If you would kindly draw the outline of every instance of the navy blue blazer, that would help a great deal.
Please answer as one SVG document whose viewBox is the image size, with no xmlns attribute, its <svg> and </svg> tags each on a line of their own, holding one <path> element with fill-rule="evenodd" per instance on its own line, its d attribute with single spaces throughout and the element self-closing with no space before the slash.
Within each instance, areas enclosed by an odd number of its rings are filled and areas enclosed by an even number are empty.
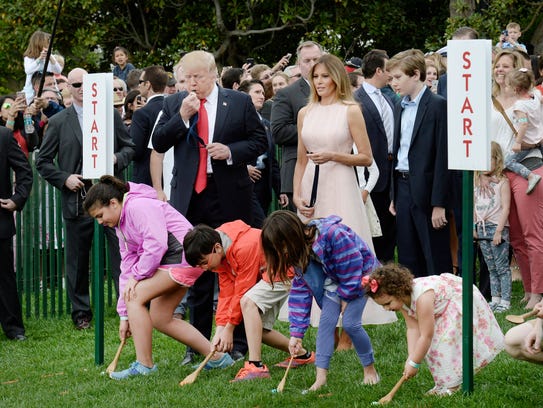
<svg viewBox="0 0 543 408">
<path fill-rule="evenodd" d="M 252 219 L 251 211 L 252 205 L 253 184 L 248 175 L 246 165 L 255 161 L 258 156 L 267 150 L 268 142 L 264 128 L 249 96 L 243 93 L 219 87 L 219 91 L 215 126 L 212 141 L 224 144 L 230 148 L 233 164 L 229 166 L 225 160 L 211 160 L 213 172 L 213 180 L 216 184 L 224 219 L 229 220 L 240 219 L 250 224 Z M 189 135 L 189 129 L 185 125 L 179 113 L 182 102 L 188 93 L 182 92 L 165 98 L 161 117 L 152 136 L 153 147 L 158 153 L 163 153 L 174 146 L 174 163 L 170 202 L 177 210 L 186 216 L 194 188 L 199 160 L 199 148 L 196 139 Z M 191 126 L 194 122 L 196 114 L 190 121 Z"/>
<path fill-rule="evenodd" d="M 355 98 L 361 106 L 371 147 L 374 160 L 379 170 L 379 177 L 373 191 L 378 192 L 382 192 L 388 189 L 391 176 L 391 161 L 388 160 L 388 141 L 380 113 L 371 98 L 362 86 L 353 94 Z M 394 104 L 387 95 L 383 94 L 384 98 L 391 107 L 392 111 L 395 112 Z"/>
<path fill-rule="evenodd" d="M 409 181 L 412 197 L 415 204 L 426 211 L 431 211 L 433 207 L 450 208 L 449 196 L 450 184 L 448 167 L 447 144 L 447 104 L 445 99 L 440 96 L 433 94 L 429 88 L 426 88 L 420 100 L 415 120 L 411 142 L 408 153 L 409 171 Z M 400 143 L 402 107 L 400 103 L 396 106 L 395 119 L 394 152 L 393 169 L 398 165 L 397 155 Z M 393 182 L 392 198 L 396 196 L 396 187 Z"/>
<path fill-rule="evenodd" d="M 133 160 L 133 174 L 132 181 L 139 183 L 143 183 L 152 186 L 152 182 L 150 172 L 150 161 L 151 149 L 148 148 L 150 137 L 157 117 L 162 108 L 164 100 L 164 95 L 155 95 L 143 108 L 136 110 L 133 114 L 130 129 L 130 135 L 135 145 L 135 154 Z"/>
</svg>

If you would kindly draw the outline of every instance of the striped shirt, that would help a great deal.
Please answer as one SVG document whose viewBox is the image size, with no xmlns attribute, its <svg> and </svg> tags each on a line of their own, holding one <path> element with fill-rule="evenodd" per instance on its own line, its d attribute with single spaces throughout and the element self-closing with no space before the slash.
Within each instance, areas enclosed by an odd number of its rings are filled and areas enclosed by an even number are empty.
<svg viewBox="0 0 543 408">
<path fill-rule="evenodd" d="M 340 217 L 333 215 L 328 217 L 311 221 L 308 225 L 316 225 L 318 229 L 318 234 L 311 248 L 322 266 L 323 275 L 319 277 L 323 282 L 327 278 L 337 285 L 337 294 L 341 300 L 348 302 L 364 295 L 364 291 L 361 285 L 362 277 L 369 274 L 380 265 L 377 259 L 366 243 L 346 225 L 342 224 Z M 304 271 L 297 270 L 293 280 L 289 298 L 289 310 L 290 332 L 292 337 L 302 338 L 309 325 L 309 319 L 312 301 L 312 297 L 319 294 L 312 293 L 316 286 L 308 284 L 309 279 L 304 278 Z"/>
</svg>

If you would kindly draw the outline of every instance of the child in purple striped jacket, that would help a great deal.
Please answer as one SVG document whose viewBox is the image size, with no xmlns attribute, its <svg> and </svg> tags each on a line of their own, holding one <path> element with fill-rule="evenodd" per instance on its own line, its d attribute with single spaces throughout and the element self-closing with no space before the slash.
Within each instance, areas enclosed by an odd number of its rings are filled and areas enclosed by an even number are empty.
<svg viewBox="0 0 543 408">
<path fill-rule="evenodd" d="M 275 211 L 267 218 L 262 229 L 261 237 L 269 274 L 273 282 L 277 276 L 284 281 L 288 281 L 287 272 L 290 267 L 294 267 L 295 273 L 288 301 L 289 307 L 290 337 L 289 348 L 292 355 L 299 355 L 304 335 L 309 325 L 310 310 L 313 296 L 322 310 L 317 334 L 316 353 L 316 380 L 308 391 L 315 391 L 325 385 L 330 361 L 334 348 L 334 334 L 336 325 L 341 314 L 343 315 L 343 327 L 352 340 L 357 353 L 364 368 L 364 384 L 372 385 L 379 383 L 379 376 L 374 366 L 374 358 L 371 342 L 361 323 L 361 317 L 367 298 L 361 284 L 362 277 L 369 274 L 380 265 L 375 256 L 364 241 L 348 227 L 341 223 L 341 218 L 334 216 L 312 220 L 306 225 L 291 211 Z"/>
</svg>

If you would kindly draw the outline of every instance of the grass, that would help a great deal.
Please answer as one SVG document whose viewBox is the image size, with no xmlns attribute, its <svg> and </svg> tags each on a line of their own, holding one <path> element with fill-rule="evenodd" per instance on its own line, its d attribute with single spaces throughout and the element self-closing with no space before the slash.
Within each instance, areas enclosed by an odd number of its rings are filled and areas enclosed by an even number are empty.
<svg viewBox="0 0 543 408">
<path fill-rule="evenodd" d="M 49 407 L 232 407 L 366 407 L 389 392 L 401 375 L 406 355 L 405 326 L 402 318 L 395 324 L 367 327 L 375 351 L 376 365 L 382 379 L 381 383 L 372 387 L 362 385 L 362 369 L 354 351 L 335 353 L 331 363 L 328 385 L 320 392 L 302 396 L 300 391 L 310 386 L 314 379 L 314 367 L 305 367 L 290 371 L 283 394 L 272 394 L 285 371 L 271 366 L 287 357 L 282 352 L 263 346 L 263 357 L 270 368 L 272 378 L 233 384 L 229 383 L 242 363 L 221 371 L 202 372 L 194 384 L 183 387 L 178 386 L 178 382 L 194 371 L 192 367 L 182 367 L 178 364 L 184 354 L 184 346 L 158 332 L 154 334 L 154 358 L 160 369 L 156 375 L 119 382 L 114 381 L 101 374 L 113 357 L 118 347 L 117 320 L 114 310 L 110 308 L 106 312 L 105 365 L 94 365 L 94 331 L 75 331 L 70 319 L 28 319 L 26 323 L 28 338 L 27 342 L 13 342 L 0 335 L 0 407 Z M 540 366 L 514 360 L 502 352 L 494 362 L 475 376 L 474 392 L 470 395 L 458 394 L 444 398 L 423 396 L 434 384 L 427 368 L 424 364 L 419 375 L 402 386 L 389 407 L 530 407 L 543 406 L 541 387 L 543 376 Z M 118 368 L 124 368 L 135 359 L 133 344 L 129 341 L 120 359 Z M 519 283 L 515 281 L 512 313 L 519 314 L 525 312 L 519 305 L 521 289 Z M 316 329 L 310 329 L 304 343 L 314 350 Z M 504 332 L 512 326 L 501 315 L 498 319 Z M 287 333 L 286 323 L 277 323 L 280 330 Z"/>
</svg>

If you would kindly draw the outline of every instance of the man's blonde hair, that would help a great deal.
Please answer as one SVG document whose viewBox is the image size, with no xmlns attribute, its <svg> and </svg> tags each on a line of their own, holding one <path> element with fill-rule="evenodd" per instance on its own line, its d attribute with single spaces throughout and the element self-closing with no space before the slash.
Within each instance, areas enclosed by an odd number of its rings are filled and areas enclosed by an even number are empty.
<svg viewBox="0 0 543 408">
<path fill-rule="evenodd" d="M 197 50 L 188 53 L 183 56 L 180 60 L 178 64 L 182 67 L 183 71 L 196 68 L 203 68 L 211 72 L 217 72 L 217 68 L 214 56 L 210 53 L 206 51 L 201 50 Z"/>
</svg>

